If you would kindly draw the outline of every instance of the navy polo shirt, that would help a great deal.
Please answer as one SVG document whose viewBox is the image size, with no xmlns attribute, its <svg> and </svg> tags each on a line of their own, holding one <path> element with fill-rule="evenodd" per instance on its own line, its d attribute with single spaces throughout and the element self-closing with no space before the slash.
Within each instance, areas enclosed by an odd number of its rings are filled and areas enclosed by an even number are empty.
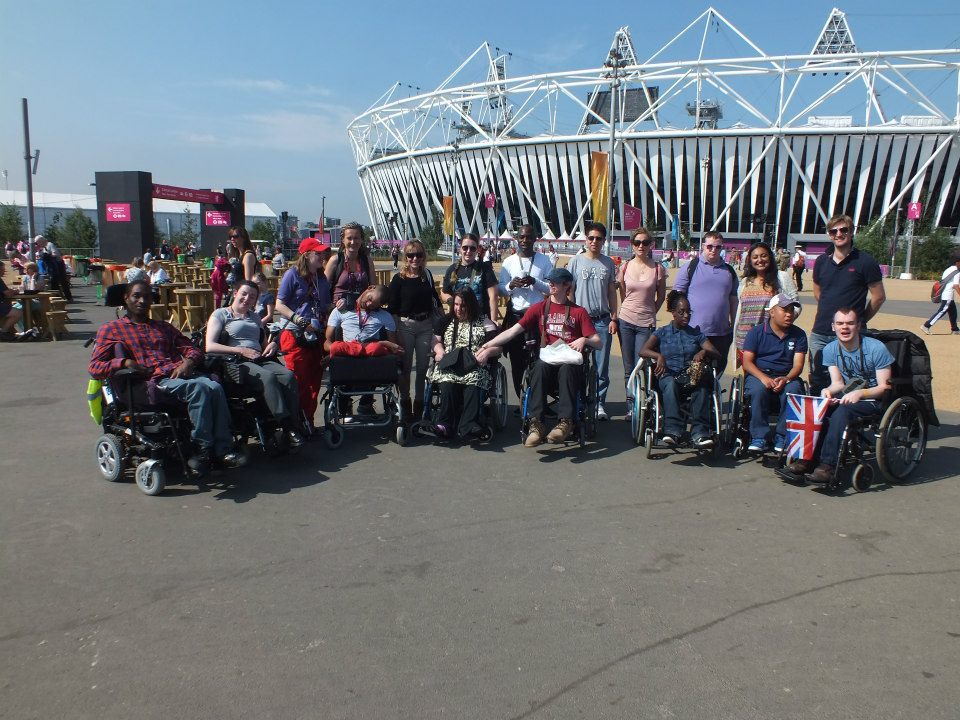
<svg viewBox="0 0 960 720">
<path fill-rule="evenodd" d="M 854 247 L 849 255 L 839 264 L 833 260 L 833 246 L 829 250 L 818 257 L 813 268 L 813 280 L 820 288 L 820 296 L 813 328 L 814 333 L 833 335 L 832 322 L 835 311 L 842 307 L 851 307 L 862 313 L 866 305 L 867 294 L 869 285 L 882 280 L 879 264 L 872 256 Z"/>
<path fill-rule="evenodd" d="M 799 328 L 795 326 L 790 326 L 782 339 L 771 330 L 769 320 L 760 325 L 754 326 L 748 333 L 744 342 L 743 351 L 748 351 L 755 354 L 755 363 L 758 368 L 765 373 L 777 376 L 786 375 L 793 367 L 795 353 L 807 353 L 808 349 L 806 334 Z"/>
</svg>

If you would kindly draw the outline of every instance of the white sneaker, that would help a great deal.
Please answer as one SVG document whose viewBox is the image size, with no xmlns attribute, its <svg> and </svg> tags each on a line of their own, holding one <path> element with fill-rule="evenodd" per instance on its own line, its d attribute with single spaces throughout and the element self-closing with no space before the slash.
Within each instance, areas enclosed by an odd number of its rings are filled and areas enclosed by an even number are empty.
<svg viewBox="0 0 960 720">
<path fill-rule="evenodd" d="M 597 412 L 597 417 L 599 421 L 608 421 L 609 417 L 603 405 L 598 403 Z"/>
<path fill-rule="evenodd" d="M 748 447 L 748 452 L 762 452 L 766 449 L 766 444 L 761 442 L 751 442 Z"/>
<path fill-rule="evenodd" d="M 921 329 L 927 336 L 932 335 L 931 329 L 925 325 L 921 325 Z"/>
</svg>

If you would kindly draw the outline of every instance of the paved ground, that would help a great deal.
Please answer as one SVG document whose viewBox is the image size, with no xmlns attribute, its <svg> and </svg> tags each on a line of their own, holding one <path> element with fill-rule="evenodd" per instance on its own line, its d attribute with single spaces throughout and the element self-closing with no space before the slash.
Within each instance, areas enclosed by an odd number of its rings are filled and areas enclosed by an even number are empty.
<svg viewBox="0 0 960 720">
<path fill-rule="evenodd" d="M 353 432 L 337 453 L 312 442 L 301 455 L 271 466 L 256 453 L 252 465 L 206 488 L 176 487 L 160 498 L 145 497 L 131 483 L 112 485 L 98 478 L 91 458 L 96 431 L 83 403 L 87 349 L 74 341 L 1 347 L 0 430 L 5 441 L 0 519 L 0 717 L 9 718 L 686 718 L 956 718 L 960 699 L 956 670 L 960 641 L 960 506 L 958 416 L 946 414 L 914 483 L 840 498 L 782 484 L 756 463 L 704 465 L 687 455 L 647 461 L 629 442 L 623 421 L 606 423 L 597 444 L 531 451 L 518 447 L 516 420 L 488 449 L 401 448 L 377 433 Z M 70 313 L 93 322 L 77 329 L 92 331 L 106 312 L 84 304 Z"/>
</svg>

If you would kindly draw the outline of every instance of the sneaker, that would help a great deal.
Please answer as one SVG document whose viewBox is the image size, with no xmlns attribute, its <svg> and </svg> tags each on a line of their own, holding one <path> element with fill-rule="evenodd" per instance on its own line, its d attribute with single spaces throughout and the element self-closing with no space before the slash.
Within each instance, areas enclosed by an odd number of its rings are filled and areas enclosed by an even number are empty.
<svg viewBox="0 0 960 720">
<path fill-rule="evenodd" d="M 931 328 L 926 325 L 921 325 L 921 329 L 927 336 L 932 335 Z"/>
<path fill-rule="evenodd" d="M 667 434 L 662 436 L 661 440 L 661 444 L 672 447 L 677 445 L 677 439 L 671 435 Z"/>
<path fill-rule="evenodd" d="M 609 421 L 609 416 L 607 412 L 602 404 L 598 404 L 597 411 L 597 419 L 600 421 Z"/>
<path fill-rule="evenodd" d="M 694 444 L 696 448 L 701 449 L 712 448 L 714 445 L 714 440 L 708 436 L 704 436 L 694 440 Z"/>
<path fill-rule="evenodd" d="M 747 449 L 750 452 L 764 452 L 766 448 L 766 442 L 763 440 L 752 440 L 749 445 Z"/>
<path fill-rule="evenodd" d="M 773 449 L 775 453 L 779 454 L 783 452 L 784 448 L 784 438 L 775 438 L 774 445 Z"/>
<path fill-rule="evenodd" d="M 537 446 L 543 442 L 545 434 L 545 429 L 541 420 L 537 419 L 532 419 L 530 422 L 528 433 L 524 443 L 525 447 L 531 448 Z"/>
<path fill-rule="evenodd" d="M 818 484 L 828 484 L 833 479 L 834 473 L 834 467 L 827 464 L 820 464 L 808 478 L 810 482 Z"/>
<path fill-rule="evenodd" d="M 562 443 L 569 437 L 573 430 L 574 425 L 571 419 L 563 418 L 558 421 L 556 426 L 550 432 L 547 437 L 547 440 L 552 443 Z"/>
</svg>

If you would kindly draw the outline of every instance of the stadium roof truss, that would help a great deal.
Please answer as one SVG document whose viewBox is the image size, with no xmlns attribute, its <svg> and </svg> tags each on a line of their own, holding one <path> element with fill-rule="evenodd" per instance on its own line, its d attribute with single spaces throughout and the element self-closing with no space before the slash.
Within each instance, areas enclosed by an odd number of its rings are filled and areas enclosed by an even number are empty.
<svg viewBox="0 0 960 720">
<path fill-rule="evenodd" d="M 916 201 L 924 191 L 936 190 L 935 222 L 956 217 L 960 121 L 960 49 L 859 52 L 842 12 L 834 9 L 809 54 L 770 56 L 714 9 L 710 7 L 646 60 L 639 62 L 627 28 L 618 29 L 611 46 L 623 60 L 622 65 L 509 77 L 506 56 L 483 43 L 433 91 L 402 98 L 398 82 L 347 127 L 368 211 L 381 236 L 390 235 L 390 214 L 416 234 L 442 206 L 442 195 L 454 195 L 458 229 L 497 232 L 485 198 L 493 194 L 500 205 L 500 225 L 538 220 L 542 230 L 564 235 L 581 229 L 590 212 L 589 152 L 613 150 L 615 216 L 631 199 L 658 223 L 677 214 L 692 227 L 756 232 L 754 225 L 770 219 L 803 232 L 821 224 L 836 211 L 849 210 L 858 223 L 887 215 L 903 201 Z M 734 57 L 713 57 L 710 41 L 718 33 L 744 48 Z M 609 108 L 611 87 L 617 100 L 612 131 Z M 716 117 L 739 118 L 729 127 L 717 127 Z M 685 50 L 692 59 L 670 59 Z M 856 163 L 858 172 L 844 172 L 844 166 Z M 464 83 L 471 73 L 484 79 Z"/>
</svg>

